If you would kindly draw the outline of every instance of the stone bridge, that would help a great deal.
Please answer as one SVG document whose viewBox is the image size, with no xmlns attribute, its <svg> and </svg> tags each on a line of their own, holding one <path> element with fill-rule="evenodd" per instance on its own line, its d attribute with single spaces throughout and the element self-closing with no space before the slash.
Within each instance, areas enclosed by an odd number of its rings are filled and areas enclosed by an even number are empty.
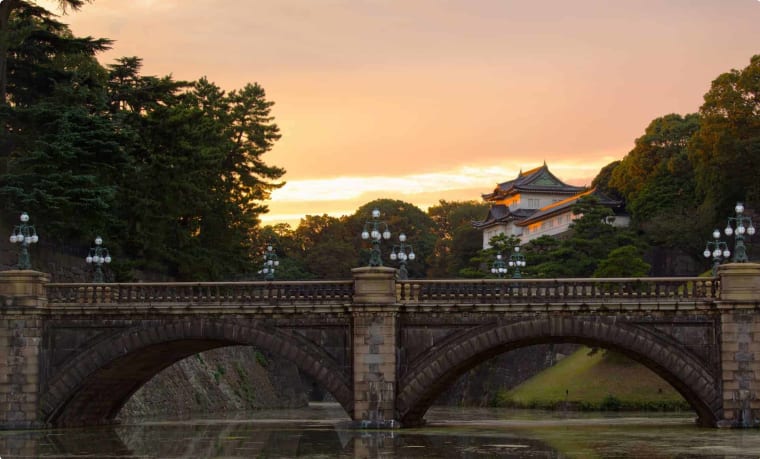
<svg viewBox="0 0 760 459">
<path fill-rule="evenodd" d="M 395 427 L 420 425 L 433 401 L 462 374 L 497 354 L 533 344 L 571 342 L 612 349 L 640 362 L 669 382 L 693 407 L 702 426 L 753 427 L 760 419 L 760 264 L 731 264 L 722 266 L 716 278 L 414 280 L 396 281 L 393 268 L 357 268 L 347 281 L 187 283 L 50 284 L 45 274 L 33 271 L 0 272 L 0 428 L 10 429 L 110 423 L 132 394 L 159 371 L 188 356 L 224 345 L 251 345 L 289 359 L 333 395 L 358 426 Z"/>
</svg>

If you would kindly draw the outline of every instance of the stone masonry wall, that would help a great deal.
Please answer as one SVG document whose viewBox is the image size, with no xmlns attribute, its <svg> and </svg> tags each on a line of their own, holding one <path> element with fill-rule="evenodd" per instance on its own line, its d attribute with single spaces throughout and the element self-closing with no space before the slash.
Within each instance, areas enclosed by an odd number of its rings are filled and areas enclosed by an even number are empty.
<svg viewBox="0 0 760 459">
<path fill-rule="evenodd" d="M 42 332 L 42 322 L 38 317 L 20 315 L 4 316 L 0 321 L 0 387 L 0 424 L 8 427 L 21 428 L 34 427 L 38 425 L 36 417 L 38 397 L 39 356 L 40 343 Z"/>
<path fill-rule="evenodd" d="M 760 382 L 757 375 L 760 375 L 760 315 L 754 309 L 746 311 L 738 310 L 726 312 L 722 315 L 722 354 L 723 367 L 722 371 L 724 419 L 722 423 L 726 426 L 734 426 L 749 427 L 757 425 L 760 420 Z"/>
</svg>

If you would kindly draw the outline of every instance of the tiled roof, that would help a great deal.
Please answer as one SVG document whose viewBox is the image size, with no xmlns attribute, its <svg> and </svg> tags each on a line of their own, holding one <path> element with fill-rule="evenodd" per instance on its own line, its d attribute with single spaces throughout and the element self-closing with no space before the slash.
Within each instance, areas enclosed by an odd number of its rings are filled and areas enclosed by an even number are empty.
<svg viewBox="0 0 760 459">
<path fill-rule="evenodd" d="M 497 205 L 492 205 L 489 210 L 488 214 L 484 220 L 480 221 L 473 221 L 472 224 L 475 228 L 483 228 L 495 225 L 501 223 L 506 223 L 510 221 L 514 221 L 516 222 L 526 218 L 537 211 L 536 209 L 516 209 L 512 212 L 506 205 L 501 204 Z"/>
<path fill-rule="evenodd" d="M 548 167 L 544 162 L 543 166 L 538 167 L 525 172 L 521 171 L 515 179 L 498 184 L 492 193 L 484 194 L 481 196 L 486 200 L 499 199 L 499 198 L 525 191 L 534 192 L 549 192 L 557 194 L 576 194 L 584 191 L 586 187 L 581 187 L 568 185 L 560 180 L 549 171 Z"/>
<path fill-rule="evenodd" d="M 558 214 L 566 211 L 576 203 L 581 198 L 585 196 L 594 195 L 598 199 L 600 203 L 609 207 L 618 207 L 622 202 L 614 200 L 593 188 L 587 191 L 570 197 L 558 202 L 556 202 L 537 210 L 527 218 L 514 222 L 519 226 L 526 226 L 541 220 L 548 216 Z"/>
</svg>

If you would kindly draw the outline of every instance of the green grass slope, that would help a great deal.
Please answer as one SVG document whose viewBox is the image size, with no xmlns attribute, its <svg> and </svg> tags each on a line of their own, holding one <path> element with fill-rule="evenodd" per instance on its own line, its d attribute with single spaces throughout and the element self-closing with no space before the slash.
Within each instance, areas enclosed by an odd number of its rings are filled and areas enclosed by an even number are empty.
<svg viewBox="0 0 760 459">
<path fill-rule="evenodd" d="M 647 368 L 623 356 L 602 350 L 592 352 L 590 348 L 583 347 L 554 366 L 536 375 L 509 391 L 502 391 L 497 395 L 496 404 L 502 406 L 557 409 L 564 408 L 587 410 L 687 410 L 689 406 L 681 396 L 666 382 Z"/>
</svg>

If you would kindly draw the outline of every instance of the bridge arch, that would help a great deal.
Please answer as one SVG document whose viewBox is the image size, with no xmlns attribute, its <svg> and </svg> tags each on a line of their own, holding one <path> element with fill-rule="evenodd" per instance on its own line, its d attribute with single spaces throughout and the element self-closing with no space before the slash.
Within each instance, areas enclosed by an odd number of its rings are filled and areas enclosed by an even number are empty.
<svg viewBox="0 0 760 459">
<path fill-rule="evenodd" d="M 298 335 L 287 333 L 260 322 L 248 322 L 231 319 L 184 319 L 147 326 L 142 325 L 127 329 L 103 339 L 71 359 L 51 380 L 46 391 L 42 395 L 40 405 L 44 421 L 55 426 L 110 423 L 132 394 L 157 373 L 176 362 L 197 353 L 230 345 L 251 345 L 290 360 L 302 371 L 310 376 L 332 394 L 350 416 L 353 412 L 353 395 L 349 372 L 317 345 Z"/>
<path fill-rule="evenodd" d="M 449 340 L 438 349 L 416 362 L 411 362 L 412 366 L 399 381 L 397 404 L 397 412 L 403 425 L 408 426 L 421 424 L 425 414 L 436 398 L 462 374 L 490 358 L 510 350 L 535 344 L 569 342 L 601 347 L 617 351 L 643 364 L 671 384 L 697 412 L 699 425 L 714 426 L 722 415 L 722 395 L 719 378 L 707 366 L 684 347 L 673 339 L 630 324 L 621 324 L 601 317 L 593 319 L 568 316 L 560 316 L 526 320 L 508 324 L 487 325 L 465 332 L 457 339 Z"/>
</svg>

